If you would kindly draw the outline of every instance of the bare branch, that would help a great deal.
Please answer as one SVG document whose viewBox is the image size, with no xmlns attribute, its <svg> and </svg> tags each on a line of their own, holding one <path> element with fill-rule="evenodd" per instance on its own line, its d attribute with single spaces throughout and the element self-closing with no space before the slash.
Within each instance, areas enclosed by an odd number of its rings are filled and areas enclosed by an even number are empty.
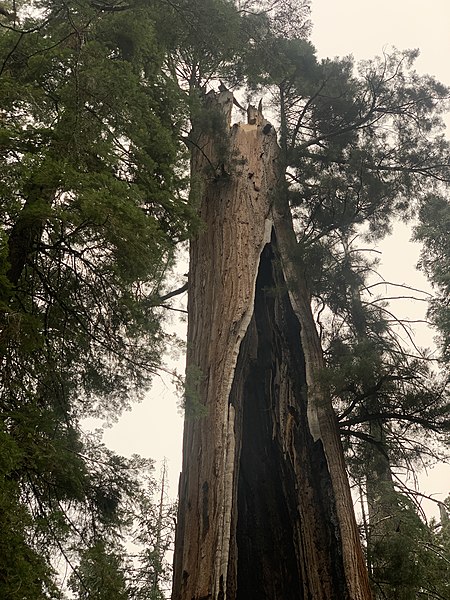
<svg viewBox="0 0 450 600">
<path fill-rule="evenodd" d="M 188 282 L 184 284 L 184 285 L 177 289 L 164 295 L 159 297 L 158 299 L 160 302 L 164 302 L 169 299 L 177 295 L 179 295 L 183 293 L 188 290 Z"/>
</svg>

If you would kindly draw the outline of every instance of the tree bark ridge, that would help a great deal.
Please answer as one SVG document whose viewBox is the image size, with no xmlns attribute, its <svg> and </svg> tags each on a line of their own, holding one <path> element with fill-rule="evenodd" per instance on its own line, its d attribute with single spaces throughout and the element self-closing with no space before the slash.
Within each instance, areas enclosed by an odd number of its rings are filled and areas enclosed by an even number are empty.
<svg viewBox="0 0 450 600">
<path fill-rule="evenodd" d="M 267 176 L 266 163 L 276 160 L 273 152 L 276 146 L 268 135 L 262 133 L 262 121 L 251 125 L 233 126 L 230 133 L 230 156 L 232 161 L 219 175 L 210 168 L 217 161 L 212 140 L 207 136 L 199 136 L 192 158 L 192 171 L 202 176 L 203 184 L 200 218 L 207 226 L 191 243 L 188 310 L 187 385 L 194 392 L 187 399 L 187 412 L 199 414 L 186 420 L 183 450 L 183 473 L 180 480 L 180 500 L 174 582 L 175 598 L 219 598 L 226 593 L 232 503 L 231 489 L 235 480 L 235 429 L 234 410 L 228 401 L 240 344 L 252 316 L 256 280 L 260 255 L 269 238 L 271 229 L 270 204 L 277 182 Z M 243 158 L 232 160 L 237 153 Z"/>
</svg>

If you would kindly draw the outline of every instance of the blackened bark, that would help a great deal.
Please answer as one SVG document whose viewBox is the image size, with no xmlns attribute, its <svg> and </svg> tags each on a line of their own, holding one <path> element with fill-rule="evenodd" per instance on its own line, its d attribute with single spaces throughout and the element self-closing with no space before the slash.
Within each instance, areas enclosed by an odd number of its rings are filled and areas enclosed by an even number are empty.
<svg viewBox="0 0 450 600">
<path fill-rule="evenodd" d="M 291 305 L 277 255 L 275 236 L 262 254 L 256 288 L 254 315 L 241 347 L 230 399 L 242 417 L 237 504 L 237 590 L 228 585 L 230 598 L 250 600 L 264 598 L 290 600 L 308 598 L 348 598 L 340 545 L 340 536 L 331 483 L 321 440 L 314 442 L 309 430 L 306 411 L 306 377 L 303 351 L 300 342 L 300 325 Z M 310 562 L 316 563 L 317 570 L 308 568 Z M 302 462 L 302 469 L 297 473 L 296 463 Z"/>
</svg>

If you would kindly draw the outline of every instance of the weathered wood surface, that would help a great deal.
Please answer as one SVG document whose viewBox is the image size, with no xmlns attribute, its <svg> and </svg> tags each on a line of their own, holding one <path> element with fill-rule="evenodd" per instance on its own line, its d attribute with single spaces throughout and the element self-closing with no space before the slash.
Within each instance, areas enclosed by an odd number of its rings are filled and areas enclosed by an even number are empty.
<svg viewBox="0 0 450 600">
<path fill-rule="evenodd" d="M 179 511 L 175 550 L 173 600 L 244 600 L 259 599 L 367 600 L 370 596 L 334 414 L 325 393 L 315 385 L 315 373 L 323 360 L 305 286 L 299 280 L 299 271 L 290 257 L 295 238 L 290 218 L 279 198 L 279 151 L 274 130 L 256 109 L 249 109 L 249 123 L 230 127 L 229 161 L 221 165 L 212 137 L 199 135 L 193 148 L 192 172 L 203 181 L 199 212 L 205 226 L 191 243 L 189 276 L 187 376 L 191 398 L 185 425 Z M 228 120 L 232 109 L 228 91 L 218 96 Z"/>
</svg>

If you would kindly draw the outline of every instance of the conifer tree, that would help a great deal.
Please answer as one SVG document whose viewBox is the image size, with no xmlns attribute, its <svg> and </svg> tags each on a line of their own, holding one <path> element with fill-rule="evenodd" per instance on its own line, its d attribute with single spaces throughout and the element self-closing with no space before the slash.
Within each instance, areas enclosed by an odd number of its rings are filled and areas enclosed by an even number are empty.
<svg viewBox="0 0 450 600">
<path fill-rule="evenodd" d="M 225 88 L 206 96 L 205 112 L 223 110 L 222 129 L 215 135 L 194 119 L 190 139 L 193 155 L 190 166 L 201 191 L 199 213 L 207 228 L 191 242 L 188 354 L 188 408 L 196 403 L 195 417 L 186 421 L 173 598 L 281 596 L 285 597 L 368 598 L 370 594 L 360 562 L 351 505 L 331 407 L 331 383 L 324 378 L 326 363 L 314 323 L 310 302 L 328 282 L 328 270 L 337 241 L 351 238 L 364 226 L 371 241 L 382 239 L 397 216 L 409 217 L 431 188 L 449 181 L 448 143 L 443 139 L 440 115 L 445 109 L 446 88 L 430 77 L 420 77 L 413 71 L 414 52 L 396 53 L 362 64 L 357 74 L 351 59 L 317 62 L 313 48 L 302 39 L 279 37 L 270 28 L 237 63 L 237 73 L 253 88 L 270 90 L 280 111 L 280 149 L 273 146 L 273 127 L 258 108 L 248 108 L 248 125 L 231 127 L 227 161 L 217 143 L 226 139 L 233 98 Z M 368 423 L 370 439 L 377 434 L 384 445 L 384 422 L 378 396 Z M 231 86 L 234 82 L 232 65 L 223 65 Z M 356 329 L 362 351 L 365 326 Z M 352 318 L 357 321 L 357 303 L 353 303 Z M 313 578 L 319 563 L 322 580 Z M 374 322 L 381 311 L 372 310 Z M 276 552 L 270 542 L 277 539 Z"/>
<path fill-rule="evenodd" d="M 172 265 L 175 245 L 186 238 L 193 214 L 186 201 L 183 171 L 184 149 L 180 141 L 183 111 L 177 89 L 164 68 L 168 39 L 163 39 L 159 24 L 162 17 L 158 3 L 62 2 L 49 0 L 28 6 L 13 3 L 0 13 L 0 127 L 2 167 L 0 177 L 0 452 L 1 456 L 0 509 L 1 518 L 0 596 L 7 599 L 59 597 L 54 561 L 60 556 L 76 569 L 77 549 L 84 554 L 82 570 L 88 572 L 95 561 L 116 572 L 119 564 L 98 531 L 122 527 L 118 512 L 134 484 L 130 466 L 110 453 L 97 451 L 98 441 L 91 444 L 81 430 L 80 420 L 92 414 L 112 420 L 146 389 L 160 364 L 165 338 L 162 327 L 161 290 Z"/>
<path fill-rule="evenodd" d="M 446 429 L 446 383 L 431 384 L 421 361 L 409 360 L 390 333 L 381 304 L 364 302 L 366 265 L 348 244 L 365 227 L 367 240 L 381 240 L 397 217 L 407 218 L 420 206 L 422 224 L 417 233 L 431 248 L 421 262 L 432 271 L 439 293 L 430 313 L 441 327 L 446 351 L 446 276 L 438 241 L 445 238 L 444 218 L 437 226 L 433 216 L 445 214 L 450 148 L 441 131 L 448 90 L 432 78 L 414 73 L 415 52 L 394 52 L 355 67 L 351 59 L 318 61 L 308 40 L 308 1 L 99 1 L 35 2 L 36 12 L 11 1 L 0 5 L 0 150 L 4 165 L 0 178 L 0 357 L 1 361 L 0 504 L 1 547 L 12 551 L 0 552 L 0 592 L 9 599 L 60 597 L 53 561 L 61 554 L 73 570 L 69 585 L 78 597 L 160 597 L 161 537 L 153 537 L 154 510 L 137 473 L 146 467 L 138 458 L 126 462 L 81 433 L 80 418 L 93 414 L 111 418 L 148 388 L 164 348 L 162 299 L 172 296 L 164 288 L 177 243 L 191 237 L 185 449 L 175 556 L 174 599 L 277 597 L 353 599 L 370 597 L 339 437 L 359 441 L 359 465 L 378 474 L 367 495 L 371 513 L 399 511 L 406 522 L 392 544 L 380 544 L 376 566 L 369 541 L 369 568 L 395 575 L 400 546 L 415 528 L 413 555 L 422 546 L 446 548 L 444 522 L 434 538 L 422 526 L 413 508 L 392 488 L 392 462 L 423 450 L 413 444 L 406 453 L 404 442 L 412 429 Z M 275 110 L 279 136 L 258 107 L 248 106 L 248 125 L 229 128 L 234 99 L 229 88 L 260 96 Z M 137 559 L 129 558 L 119 538 L 137 522 L 148 525 L 138 538 L 150 547 Z M 320 302 L 340 327 L 318 336 L 313 310 Z M 445 597 L 445 584 L 435 583 L 429 594 Z M 188 157 L 191 165 L 189 202 L 186 177 Z M 425 555 L 432 571 L 440 564 Z M 331 402 L 340 416 L 340 432 Z M 388 493 L 375 501 L 383 485 Z"/>
</svg>

